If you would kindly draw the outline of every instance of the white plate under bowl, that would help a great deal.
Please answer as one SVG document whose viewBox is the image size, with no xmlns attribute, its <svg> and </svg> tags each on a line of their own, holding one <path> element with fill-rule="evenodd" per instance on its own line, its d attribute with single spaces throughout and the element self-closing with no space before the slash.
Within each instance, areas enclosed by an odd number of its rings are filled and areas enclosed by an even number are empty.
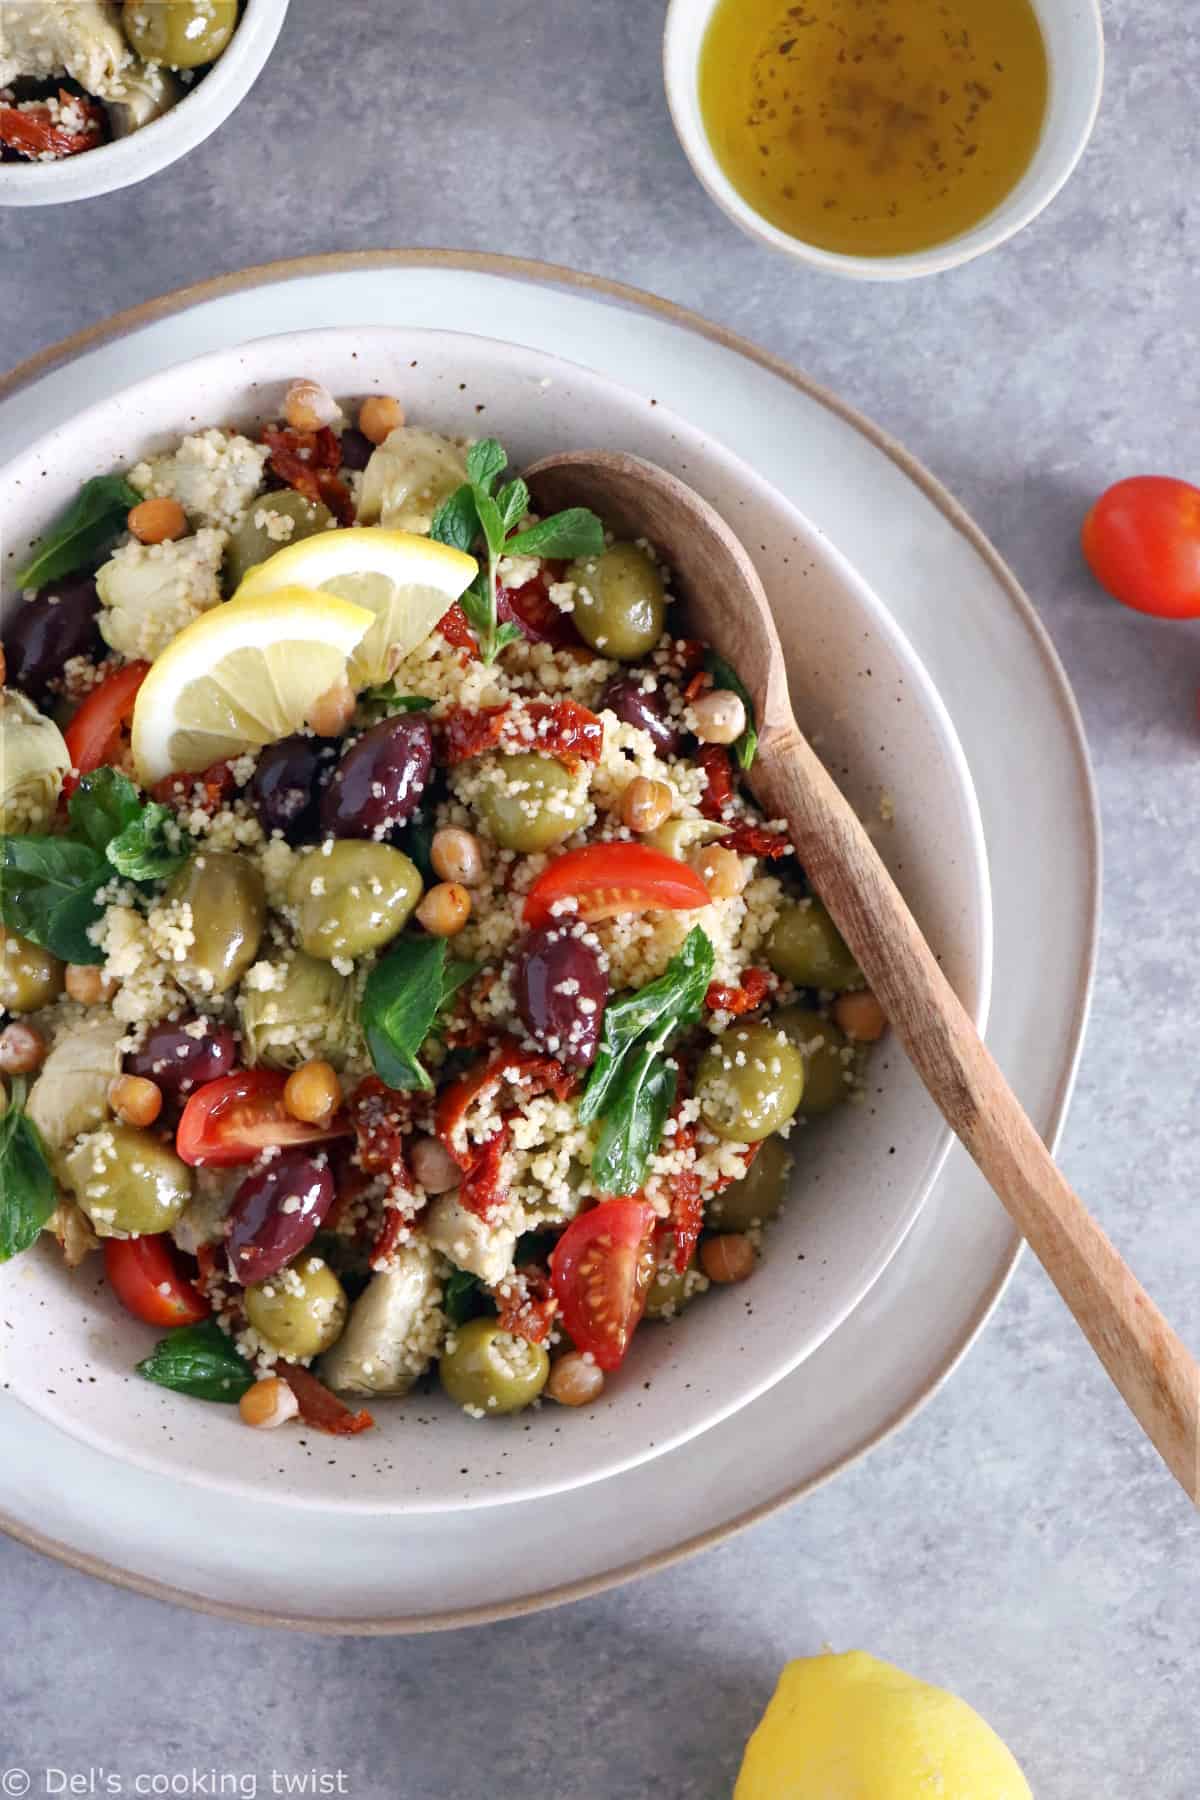
<svg viewBox="0 0 1200 1800">
<path fill-rule="evenodd" d="M 949 1133 L 906 1060 L 883 1046 L 873 1061 L 866 1103 L 798 1132 L 791 1196 L 751 1285 L 714 1293 L 671 1325 L 646 1330 L 596 1406 L 570 1413 L 549 1405 L 511 1420 L 472 1421 L 434 1389 L 375 1407 L 376 1431 L 350 1440 L 246 1433 L 233 1409 L 192 1402 L 130 1375 L 153 1337 L 117 1305 L 93 1259 L 72 1275 L 48 1240 L 5 1272 L 6 1308 L 14 1328 L 9 1373 L 14 1393 L 59 1425 L 120 1456 L 171 1475 L 255 1494 L 289 1470 L 284 1491 L 294 1504 L 424 1512 L 516 1501 L 609 1476 L 687 1440 L 747 1403 L 809 1356 L 870 1289 L 914 1222 L 949 1148 Z M 946 711 L 906 640 L 864 581 L 788 500 L 704 433 L 626 387 L 540 351 L 450 332 L 319 330 L 251 342 L 153 376 L 77 417 L 0 471 L 0 568 L 11 569 L 85 479 L 171 445 L 198 421 L 252 425 L 277 416 L 288 382 L 306 373 L 346 398 L 373 390 L 402 393 L 408 419 L 458 436 L 488 429 L 503 438 L 517 467 L 557 447 L 625 448 L 674 470 L 714 503 L 747 543 L 779 619 L 798 714 L 864 814 L 879 823 L 884 795 L 896 822 L 877 833 L 880 846 L 962 998 L 977 1018 L 986 1012 L 991 956 L 990 893 L 981 825 L 966 763 Z"/>
<path fill-rule="evenodd" d="M 987 1041 L 1042 1134 L 1053 1144 L 1065 1113 L 1084 1027 L 1097 939 L 1100 862 L 1096 803 L 1080 721 L 1060 665 L 1029 601 L 980 531 L 929 473 L 861 414 L 746 340 L 654 296 L 569 270 L 470 253 L 407 250 L 305 259 L 223 278 L 146 304 L 48 350 L 0 381 L 0 463 L 50 427 L 150 371 L 251 335 L 312 324 L 474 327 L 482 316 L 502 338 L 556 349 L 682 411 L 753 462 L 809 514 L 870 578 L 915 643 L 955 721 L 975 777 L 992 867 L 996 965 Z M 892 1434 L 934 1394 L 985 1324 L 1016 1261 L 1020 1240 L 963 1151 L 954 1149 L 915 1227 L 867 1298 L 812 1357 L 757 1401 L 680 1448 L 609 1481 L 480 1517 L 468 1511 L 424 1517 L 361 1515 L 348 1531 L 335 1509 L 295 1511 L 266 1494 L 252 1500 L 141 1472 L 67 1435 L 0 1390 L 0 1527 L 21 1543 L 112 1583 L 232 1619 L 326 1633 L 412 1632 L 483 1623 L 591 1594 L 698 1552 L 811 1491 Z M 0 1360 L 10 1338 L 0 1298 Z"/>
</svg>

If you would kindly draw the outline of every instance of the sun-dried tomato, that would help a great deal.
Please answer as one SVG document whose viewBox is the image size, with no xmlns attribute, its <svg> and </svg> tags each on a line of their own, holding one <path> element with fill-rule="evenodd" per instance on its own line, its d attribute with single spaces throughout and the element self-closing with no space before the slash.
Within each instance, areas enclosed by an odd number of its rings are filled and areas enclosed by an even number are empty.
<svg viewBox="0 0 1200 1800">
<path fill-rule="evenodd" d="M 459 602 L 454 602 L 440 620 L 437 629 L 449 645 L 468 651 L 472 657 L 478 654 L 477 641 L 468 623 L 465 612 Z"/>
<path fill-rule="evenodd" d="M 684 698 L 690 703 L 712 686 L 712 678 L 706 671 L 702 670 L 691 676 L 683 690 Z"/>
<path fill-rule="evenodd" d="M 537 1264 L 526 1264 L 519 1267 L 489 1291 L 498 1311 L 497 1323 L 501 1330 L 534 1344 L 543 1342 L 548 1338 L 559 1304 L 553 1291 L 548 1270 Z"/>
<path fill-rule="evenodd" d="M 26 157 L 38 160 L 48 157 L 62 158 L 96 147 L 105 135 L 106 116 L 102 107 L 88 99 L 60 90 L 58 99 L 61 107 L 76 109 L 85 120 L 83 130 L 73 131 L 53 120 L 49 104 L 22 109 L 6 106 L 0 107 L 0 143 Z"/>
<path fill-rule="evenodd" d="M 497 593 L 497 617 L 502 621 L 516 622 L 529 642 L 548 643 L 556 648 L 578 645 L 581 641 L 571 615 L 561 610 L 550 597 L 549 586 L 562 580 L 567 565 L 560 562 L 544 563 L 532 579 L 516 587 L 500 586 Z"/>
<path fill-rule="evenodd" d="M 368 1175 L 385 1174 L 393 1188 L 410 1188 L 404 1141 L 405 1129 L 411 1121 L 414 1096 L 388 1088 L 378 1076 L 370 1075 L 360 1083 L 347 1105 L 356 1141 L 359 1167 Z"/>
<path fill-rule="evenodd" d="M 505 1199 L 501 1180 L 503 1155 L 508 1141 L 507 1117 L 501 1114 L 497 1129 L 482 1143 L 468 1141 L 464 1126 L 469 1112 L 483 1099 L 499 1094 L 506 1083 L 515 1086 L 523 1100 L 548 1092 L 563 1099 L 575 1089 L 578 1078 L 554 1058 L 523 1049 L 514 1039 L 503 1039 L 486 1059 L 482 1059 L 471 1069 L 440 1092 L 435 1111 L 435 1133 L 464 1175 L 459 1187 L 459 1199 L 464 1208 L 485 1219 L 492 1216 Z"/>
<path fill-rule="evenodd" d="M 776 977 L 767 969 L 751 968 L 745 971 L 740 984 L 734 985 L 714 982 L 709 985 L 705 998 L 706 1007 L 712 1011 L 724 1011 L 738 1016 L 756 1010 L 777 985 Z"/>
<path fill-rule="evenodd" d="M 161 779 L 151 790 L 152 798 L 161 803 L 191 810 L 198 808 L 211 817 L 221 811 L 226 801 L 236 789 L 237 785 L 230 762 L 222 760 L 195 774 L 174 774 Z"/>
<path fill-rule="evenodd" d="M 468 1000 L 482 1001 L 500 979 L 498 969 L 483 970 L 457 991 L 447 1014 L 439 1025 L 443 1041 L 449 1048 L 477 1048 L 488 1041 L 492 1029 L 471 1010 Z"/>
<path fill-rule="evenodd" d="M 734 826 L 728 834 L 719 840 L 720 844 L 741 854 L 773 860 L 786 856 L 793 850 L 786 832 L 773 831 L 762 825 L 746 823 Z"/>
<path fill-rule="evenodd" d="M 337 434 L 326 426 L 314 431 L 300 431 L 290 427 L 267 425 L 262 431 L 262 440 L 270 450 L 269 463 L 275 474 L 287 485 L 311 501 L 324 503 L 342 526 L 354 524 L 355 510 L 349 491 L 336 473 L 341 465 L 341 446 Z"/>
<path fill-rule="evenodd" d="M 506 1197 L 506 1190 L 503 1185 L 503 1158 L 509 1142 L 509 1126 L 503 1121 L 497 1131 L 477 1150 L 470 1167 L 463 1171 L 458 1190 L 459 1203 L 462 1207 L 486 1222 L 493 1218 L 503 1205 Z"/>
<path fill-rule="evenodd" d="M 478 709 L 459 707 L 452 709 L 441 723 L 440 734 L 443 760 L 449 767 L 497 748 L 513 754 L 534 751 L 555 757 L 569 764 L 599 761 L 603 739 L 603 724 L 595 714 L 572 700 L 549 702 L 537 701 L 504 704 Z"/>
<path fill-rule="evenodd" d="M 372 1428 L 374 1424 L 373 1416 L 365 1410 L 353 1412 L 305 1367 L 280 1360 L 274 1364 L 274 1373 L 288 1384 L 298 1404 L 300 1418 L 304 1424 L 334 1436 L 350 1436 Z"/>
<path fill-rule="evenodd" d="M 680 639 L 675 641 L 672 649 L 673 659 L 678 669 L 680 680 L 686 680 L 702 668 L 706 657 L 706 647 L 701 640 Z"/>
<path fill-rule="evenodd" d="M 407 1216 L 399 1206 L 385 1205 L 382 1218 L 371 1246 L 368 1259 L 372 1268 L 377 1269 L 386 1264 L 395 1251 L 409 1223 Z"/>
<path fill-rule="evenodd" d="M 727 750 L 721 745 L 707 744 L 699 746 L 694 758 L 704 772 L 706 783 L 705 792 L 699 803 L 704 817 L 714 820 L 722 820 L 734 796 L 735 781 L 732 761 Z"/>
</svg>

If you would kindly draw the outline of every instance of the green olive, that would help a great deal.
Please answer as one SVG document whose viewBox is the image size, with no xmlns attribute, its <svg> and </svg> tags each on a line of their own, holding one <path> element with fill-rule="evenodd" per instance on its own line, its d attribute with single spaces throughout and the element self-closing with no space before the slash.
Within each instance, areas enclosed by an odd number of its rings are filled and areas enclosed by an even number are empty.
<svg viewBox="0 0 1200 1800">
<path fill-rule="evenodd" d="M 192 1198 L 192 1173 L 168 1145 L 147 1131 L 115 1123 L 85 1135 L 65 1159 L 66 1176 L 80 1206 L 100 1236 L 142 1236 L 164 1232 L 174 1225 Z"/>
<path fill-rule="evenodd" d="M 633 661 L 648 655 L 663 634 L 667 601 L 658 569 L 647 553 L 634 543 L 616 543 L 596 557 L 581 558 L 571 565 L 565 578 L 576 585 L 572 620 L 586 642 L 606 657 L 623 661 Z"/>
<path fill-rule="evenodd" d="M 305 854 L 293 869 L 288 886 L 288 900 L 297 909 L 299 942 L 310 955 L 327 961 L 355 958 L 392 940 L 400 931 L 422 897 L 422 877 L 413 862 L 399 850 L 373 841 L 344 839 Z"/>
<path fill-rule="evenodd" d="M 231 535 L 226 550 L 225 571 L 231 590 L 236 589 L 251 569 L 285 546 L 326 530 L 333 524 L 333 515 L 321 502 L 309 500 L 295 490 L 283 490 L 264 495 L 251 503 L 241 524 Z M 276 527 L 274 535 L 269 527 L 274 519 L 288 520 L 291 526 Z"/>
<path fill-rule="evenodd" d="M 522 1410 L 538 1397 L 549 1375 L 549 1358 L 544 1347 L 503 1331 L 495 1318 L 480 1317 L 456 1327 L 440 1359 L 439 1371 L 443 1389 L 458 1406 L 479 1409 L 488 1414 L 508 1414 Z"/>
<path fill-rule="evenodd" d="M 30 940 L 0 926 L 0 1007 L 12 1013 L 30 1013 L 50 1004 L 63 992 L 64 966 L 58 959 Z"/>
<path fill-rule="evenodd" d="M 740 1233 L 767 1223 L 777 1215 L 781 1208 L 793 1159 L 787 1143 L 778 1137 L 770 1137 L 762 1142 L 745 1176 L 717 1195 L 706 1208 L 705 1225 L 711 1231 Z"/>
<path fill-rule="evenodd" d="M 166 65 L 175 69 L 192 69 L 215 61 L 226 49 L 237 23 L 237 0 L 124 0 L 122 23 L 129 45 L 146 62 Z"/>
<path fill-rule="evenodd" d="M 840 991 L 863 987 L 863 978 L 851 953 L 823 905 L 813 897 L 785 906 L 771 930 L 766 945 L 767 958 L 773 971 L 798 986 Z"/>
<path fill-rule="evenodd" d="M 222 994 L 234 986 L 257 956 L 266 921 L 266 898 L 262 877 L 256 866 L 237 852 L 204 848 L 196 851 L 167 887 L 165 903 L 190 906 L 193 940 L 179 972 L 180 981 L 202 994 Z"/>
<path fill-rule="evenodd" d="M 833 1022 L 816 1011 L 796 1006 L 782 1008 L 771 1016 L 771 1022 L 786 1034 L 802 1053 L 805 1072 L 804 1091 L 798 1111 L 804 1116 L 817 1116 L 827 1113 L 848 1098 L 852 1088 L 846 1077 L 854 1072 L 855 1058 L 845 1036 Z"/>
<path fill-rule="evenodd" d="M 694 1255 L 683 1272 L 677 1270 L 674 1262 L 675 1240 L 672 1235 L 662 1241 L 657 1264 L 648 1289 L 644 1317 L 651 1319 L 668 1320 L 678 1315 L 693 1297 L 693 1291 L 689 1291 L 689 1278 L 694 1264 Z"/>
<path fill-rule="evenodd" d="M 348 1315 L 348 1297 L 334 1272 L 320 1256 L 307 1254 L 269 1278 L 244 1289 L 244 1307 L 249 1324 L 274 1348 L 290 1360 L 315 1357 L 329 1349 L 341 1335 Z"/>
<path fill-rule="evenodd" d="M 783 1032 L 764 1022 L 731 1027 L 704 1053 L 696 1072 L 695 1091 L 705 1123 L 722 1139 L 746 1142 L 758 1141 L 781 1129 L 796 1113 L 804 1090 L 804 1058 Z"/>
<path fill-rule="evenodd" d="M 575 780 L 559 760 L 531 753 L 498 756 L 476 801 L 481 820 L 494 840 L 503 848 L 526 854 L 548 850 L 586 824 L 587 799 L 575 797 Z"/>
<path fill-rule="evenodd" d="M 643 836 L 641 841 L 677 860 L 687 861 L 692 850 L 727 835 L 729 830 L 728 823 L 689 818 L 673 817 Z"/>
</svg>

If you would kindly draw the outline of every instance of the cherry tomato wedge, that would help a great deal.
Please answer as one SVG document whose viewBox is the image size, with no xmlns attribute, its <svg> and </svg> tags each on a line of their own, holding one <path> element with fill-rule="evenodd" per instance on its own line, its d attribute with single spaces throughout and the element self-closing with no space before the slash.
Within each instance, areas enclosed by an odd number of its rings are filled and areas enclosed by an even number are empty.
<svg viewBox="0 0 1200 1800">
<path fill-rule="evenodd" d="M 624 913 L 658 910 L 687 910 L 708 906 L 711 897 L 699 875 L 687 865 L 649 846 L 617 842 L 594 844 L 567 853 L 553 861 L 531 886 L 524 907 L 524 921 L 533 928 L 549 924 L 556 918 L 555 905 L 574 898 L 578 906 L 570 912 L 570 918 L 591 922 Z"/>
<path fill-rule="evenodd" d="M 142 1321 L 155 1326 L 172 1327 L 196 1324 L 208 1316 L 212 1308 L 186 1274 L 178 1252 L 168 1235 L 162 1234 L 125 1239 L 108 1238 L 104 1243 L 104 1267 L 110 1287 L 126 1310 Z"/>
<path fill-rule="evenodd" d="M 551 1282 L 568 1335 L 580 1352 L 590 1352 L 601 1369 L 609 1371 L 619 1368 L 642 1316 L 655 1265 L 653 1244 L 657 1217 L 652 1207 L 644 1201 L 623 1198 L 605 1201 L 574 1219 L 563 1234 L 550 1256 Z"/>
<path fill-rule="evenodd" d="M 63 790 L 68 796 L 78 784 L 79 777 L 115 760 L 121 749 L 122 737 L 131 719 L 136 695 L 151 665 L 143 661 L 127 664 L 110 674 L 84 700 L 66 728 L 64 738 L 72 763 L 72 771 L 65 777 Z"/>
<path fill-rule="evenodd" d="M 1096 579 L 1122 604 L 1139 611 L 1166 618 L 1200 617 L 1200 488 L 1170 477 L 1140 476 L 1118 482 L 1101 495 L 1084 520 L 1081 538 L 1083 553 Z"/>
<path fill-rule="evenodd" d="M 304 1123 L 287 1113 L 283 1098 L 286 1076 L 268 1070 L 250 1070 L 222 1077 L 197 1089 L 188 1100 L 178 1123 L 175 1148 L 182 1161 L 192 1166 L 232 1166 L 251 1162 L 267 1147 L 311 1144 L 350 1135 L 351 1126 L 344 1112 L 322 1127 Z"/>
</svg>

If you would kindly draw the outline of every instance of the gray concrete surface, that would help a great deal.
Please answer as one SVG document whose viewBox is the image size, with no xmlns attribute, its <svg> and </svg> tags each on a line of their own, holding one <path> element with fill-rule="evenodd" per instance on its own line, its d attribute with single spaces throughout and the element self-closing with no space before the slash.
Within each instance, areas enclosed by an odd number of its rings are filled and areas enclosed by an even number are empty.
<svg viewBox="0 0 1200 1800">
<path fill-rule="evenodd" d="M 277 52 L 248 104 L 187 161 L 135 190 L 62 209 L 0 215 L 0 365 L 148 295 L 256 261 L 312 251 L 412 244 L 503 249 L 618 276 L 694 306 L 796 361 L 903 437 L 978 517 L 1031 591 L 1075 681 L 1095 754 L 1107 836 L 1106 921 L 1094 1018 L 1063 1152 L 1066 1168 L 1184 1331 L 1200 1341 L 1195 1051 L 1200 985 L 1194 956 L 1200 783 L 1200 628 L 1144 621 L 1104 601 L 1086 579 L 1074 545 L 1085 502 L 1119 474 L 1150 470 L 1196 475 L 1197 81 L 1200 77 L 1200 17 L 1178 0 L 1108 0 L 1109 80 L 1098 132 L 1077 176 L 1046 216 L 1008 248 L 955 274 L 908 287 L 852 288 L 794 270 L 743 239 L 707 202 L 675 145 L 657 69 L 662 0 L 404 0 L 295 0 Z M 358 1800 L 474 1800 L 552 1794 L 563 1800 L 719 1800 L 730 1792 L 742 1745 L 785 1658 L 829 1642 L 868 1647 L 966 1693 L 990 1716 L 1025 1762 L 1040 1800 L 1194 1800 L 1200 1792 L 1195 1666 L 1199 1629 L 1196 1523 L 1122 1413 L 1041 1273 L 1027 1260 L 995 1323 L 955 1380 L 906 1432 L 816 1498 L 686 1567 L 553 1615 L 439 1639 L 345 1643 L 277 1637 L 176 1613 L 0 1545 L 0 1763 L 116 1771 L 247 1771 L 341 1769 Z"/>
</svg>

